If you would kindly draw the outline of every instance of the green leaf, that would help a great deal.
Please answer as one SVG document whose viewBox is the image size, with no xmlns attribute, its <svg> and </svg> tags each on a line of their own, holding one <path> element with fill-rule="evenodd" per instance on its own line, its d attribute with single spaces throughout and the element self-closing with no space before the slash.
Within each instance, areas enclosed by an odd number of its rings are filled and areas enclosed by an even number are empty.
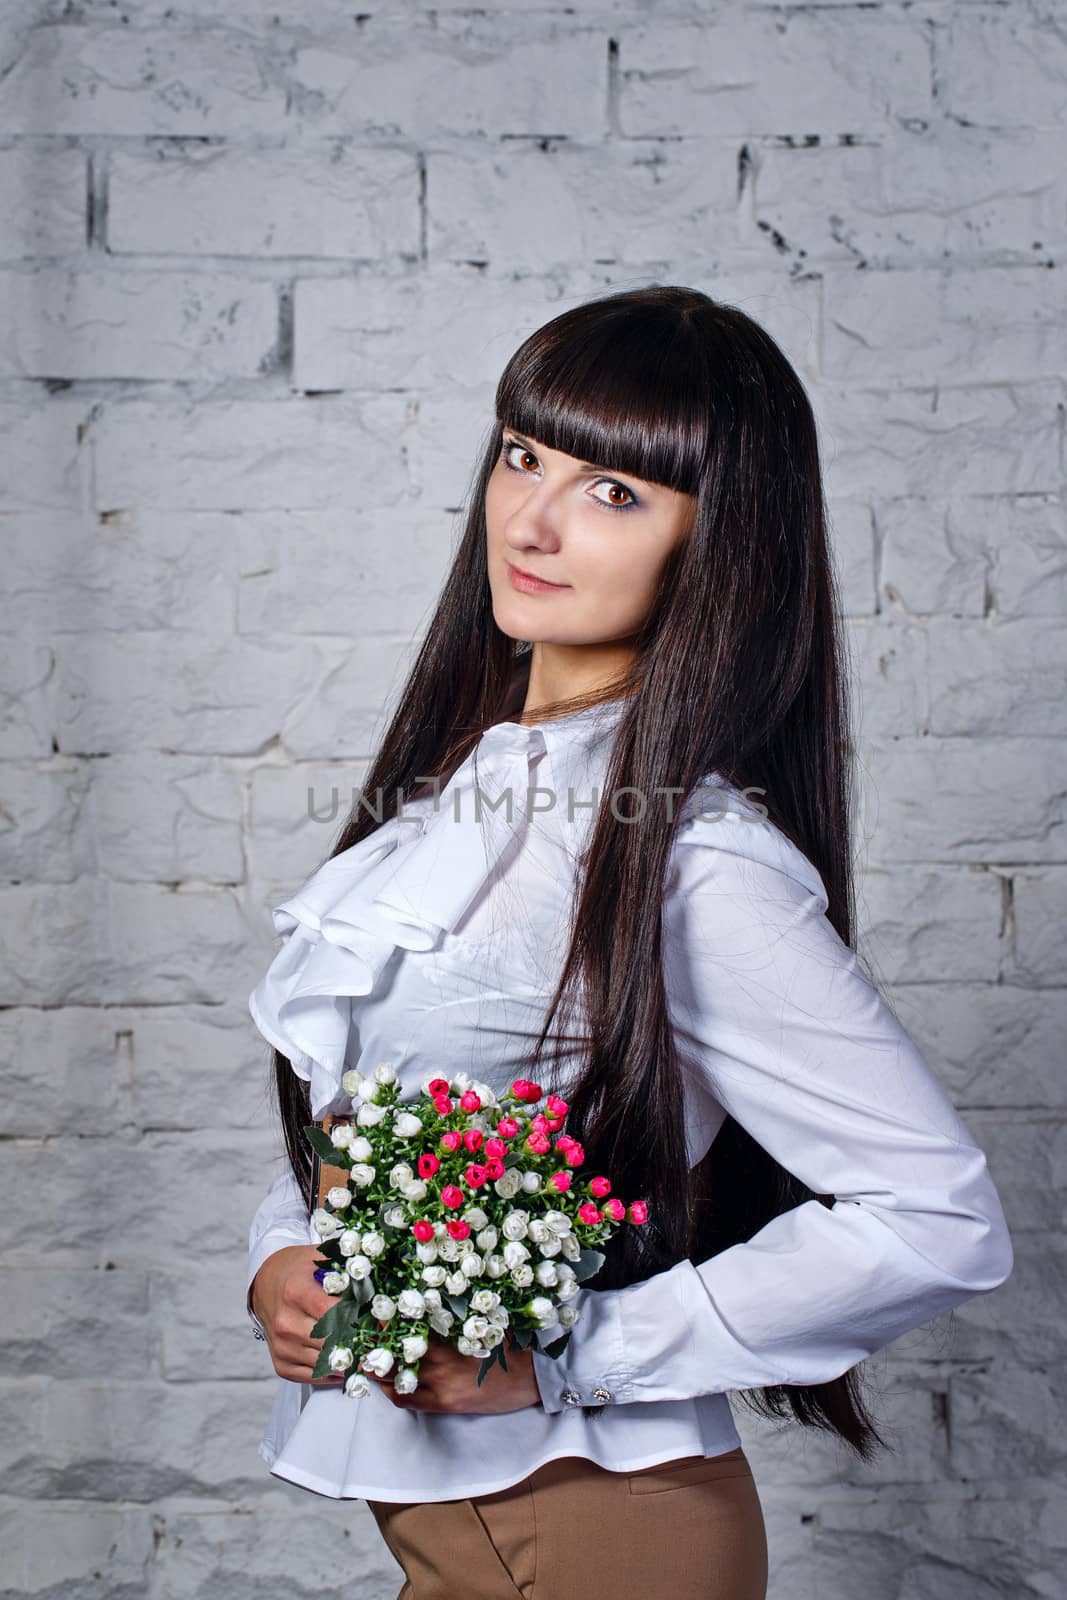
<svg viewBox="0 0 1067 1600">
<path fill-rule="evenodd" d="M 571 1338 L 571 1332 L 569 1329 L 562 1337 L 543 1347 L 540 1352 L 554 1359 L 558 1359 L 564 1352 Z"/>
<path fill-rule="evenodd" d="M 492 1349 L 488 1357 L 482 1359 L 476 1381 L 479 1388 L 483 1380 L 497 1361 L 507 1370 L 507 1365 L 503 1353 L 503 1343 Z"/>
<path fill-rule="evenodd" d="M 593 1276 L 603 1264 L 606 1258 L 605 1253 L 585 1247 L 577 1259 L 573 1264 L 575 1279 L 580 1283 Z"/>
<path fill-rule="evenodd" d="M 333 1145 L 329 1136 L 317 1125 L 312 1124 L 304 1126 L 304 1132 L 314 1151 L 331 1166 L 343 1167 L 346 1163 L 346 1153 Z"/>
<path fill-rule="evenodd" d="M 523 1350 L 527 1349 L 533 1341 L 535 1331 L 531 1328 L 525 1328 L 515 1328 L 513 1335 L 513 1343 L 518 1349 Z"/>
<path fill-rule="evenodd" d="M 346 1298 L 340 1298 L 329 1307 L 311 1328 L 309 1337 L 326 1339 L 347 1336 L 358 1327 L 359 1315 L 352 1315 L 355 1309 L 351 1301 Z"/>
</svg>

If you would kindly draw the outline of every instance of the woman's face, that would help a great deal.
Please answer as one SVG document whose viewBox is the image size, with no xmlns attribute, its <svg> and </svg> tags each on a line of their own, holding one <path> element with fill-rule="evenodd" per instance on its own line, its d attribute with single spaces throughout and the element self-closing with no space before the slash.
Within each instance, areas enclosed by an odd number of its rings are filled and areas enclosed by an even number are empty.
<svg viewBox="0 0 1067 1600">
<path fill-rule="evenodd" d="M 577 645 L 627 639 L 636 633 L 652 605 L 667 557 L 690 530 L 696 498 L 627 474 L 616 475 L 505 427 L 501 453 L 489 478 L 486 496 L 488 570 L 495 622 L 507 635 L 524 640 Z M 521 572 L 558 586 L 553 588 L 522 587 Z"/>
</svg>

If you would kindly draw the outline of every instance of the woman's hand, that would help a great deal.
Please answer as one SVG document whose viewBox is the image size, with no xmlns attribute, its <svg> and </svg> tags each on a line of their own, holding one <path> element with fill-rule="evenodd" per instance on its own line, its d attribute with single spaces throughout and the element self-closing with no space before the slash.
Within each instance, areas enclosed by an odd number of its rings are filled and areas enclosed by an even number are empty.
<svg viewBox="0 0 1067 1600">
<path fill-rule="evenodd" d="M 335 1296 L 328 1295 L 314 1276 L 315 1267 L 323 1260 L 318 1244 L 284 1246 L 271 1254 L 258 1269 L 252 1284 L 252 1310 L 263 1326 L 274 1367 L 278 1375 L 291 1381 L 322 1386 L 337 1386 L 344 1382 L 344 1373 L 313 1379 L 311 1375 L 325 1340 L 310 1338 L 310 1330 L 323 1314 L 337 1302 Z"/>
<path fill-rule="evenodd" d="M 509 1412 L 542 1403 L 534 1372 L 531 1349 L 521 1350 L 505 1347 L 507 1370 L 495 1363 L 479 1386 L 477 1380 L 482 1358 L 462 1355 L 440 1336 L 431 1332 L 428 1337 L 428 1349 L 418 1362 L 418 1387 L 409 1394 L 398 1393 L 390 1375 L 383 1379 L 366 1374 L 398 1408 L 414 1411 L 487 1414 Z"/>
</svg>

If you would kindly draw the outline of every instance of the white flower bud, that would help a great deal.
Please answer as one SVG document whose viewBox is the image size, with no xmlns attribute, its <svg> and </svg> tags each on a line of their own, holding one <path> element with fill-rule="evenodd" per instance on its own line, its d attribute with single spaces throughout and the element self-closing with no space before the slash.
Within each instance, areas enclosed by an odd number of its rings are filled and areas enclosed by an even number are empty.
<svg viewBox="0 0 1067 1600">
<path fill-rule="evenodd" d="M 346 1269 L 351 1279 L 356 1282 L 360 1282 L 370 1275 L 373 1270 L 372 1262 L 365 1254 L 356 1254 L 349 1258 L 346 1264 Z"/>
<path fill-rule="evenodd" d="M 357 1229 L 347 1229 L 340 1235 L 339 1246 L 341 1254 L 346 1257 L 355 1255 L 361 1250 L 362 1234 Z"/>
<path fill-rule="evenodd" d="M 491 1278 L 498 1278 L 504 1275 L 508 1269 L 502 1255 L 494 1253 L 487 1256 L 485 1260 L 485 1271 L 487 1276 Z"/>
<path fill-rule="evenodd" d="M 445 1285 L 450 1294 L 459 1295 L 465 1293 L 467 1289 L 467 1279 L 463 1273 L 458 1271 L 446 1276 Z"/>
<path fill-rule="evenodd" d="M 389 1182 L 392 1187 L 399 1189 L 406 1183 L 410 1183 L 414 1177 L 414 1172 L 411 1166 L 405 1162 L 398 1162 L 389 1171 Z"/>
<path fill-rule="evenodd" d="M 518 1193 L 521 1187 L 521 1182 L 517 1170 L 513 1168 L 508 1168 L 501 1178 L 493 1181 L 493 1187 L 495 1191 L 502 1199 L 510 1200 Z"/>
<path fill-rule="evenodd" d="M 556 1309 L 552 1301 L 545 1296 L 534 1296 L 523 1309 L 538 1322 L 541 1327 L 548 1327 L 554 1325 L 556 1321 Z"/>
<path fill-rule="evenodd" d="M 484 1314 L 492 1311 L 499 1306 L 500 1296 L 494 1291 L 487 1288 L 480 1288 L 473 1293 L 470 1300 L 470 1307 L 475 1312 Z"/>
<path fill-rule="evenodd" d="M 516 1209 L 508 1212 L 502 1222 L 502 1233 L 507 1240 L 519 1240 L 525 1237 L 528 1230 L 529 1214 L 526 1210 Z"/>
<path fill-rule="evenodd" d="M 465 1071 L 461 1070 L 456 1072 L 451 1079 L 452 1088 L 455 1093 L 460 1094 L 464 1092 L 471 1087 L 473 1081 L 470 1075 Z"/>
<path fill-rule="evenodd" d="M 441 1265 L 431 1265 L 424 1268 L 422 1275 L 423 1281 L 434 1288 L 438 1288 L 445 1283 L 447 1274 Z"/>
<path fill-rule="evenodd" d="M 546 1257 L 554 1257 L 560 1255 L 562 1248 L 562 1242 L 560 1238 L 550 1232 L 548 1236 L 539 1246 L 542 1255 Z"/>
<path fill-rule="evenodd" d="M 484 1272 L 484 1262 L 477 1252 L 464 1256 L 460 1263 L 460 1269 L 465 1278 L 470 1279 L 482 1276 Z"/>
<path fill-rule="evenodd" d="M 568 1261 L 576 1261 L 581 1254 L 582 1247 L 576 1235 L 572 1233 L 561 1239 L 561 1253 Z"/>
<path fill-rule="evenodd" d="M 543 1220 L 554 1233 L 561 1237 L 573 1232 L 573 1228 L 570 1218 L 562 1211 L 553 1209 L 544 1213 Z"/>
<path fill-rule="evenodd" d="M 364 1100 L 356 1114 L 356 1122 L 363 1127 L 374 1127 L 381 1123 L 386 1114 L 386 1107 Z"/>
<path fill-rule="evenodd" d="M 537 1171 L 527 1170 L 522 1172 L 521 1187 L 524 1193 L 538 1193 L 542 1186 L 542 1177 Z"/>
<path fill-rule="evenodd" d="M 367 1378 L 362 1373 L 354 1372 L 349 1375 L 344 1384 L 344 1391 L 349 1397 L 361 1398 L 369 1394 L 370 1384 Z"/>
<path fill-rule="evenodd" d="M 535 1268 L 535 1280 L 542 1287 L 553 1287 L 559 1282 L 556 1264 L 550 1260 L 541 1260 Z"/>
<path fill-rule="evenodd" d="M 328 1356 L 328 1364 L 332 1372 L 338 1373 L 346 1371 L 352 1366 L 354 1358 L 352 1350 L 345 1346 L 335 1346 Z"/>
<path fill-rule="evenodd" d="M 392 1204 L 385 1209 L 383 1219 L 386 1225 L 392 1228 L 403 1228 L 408 1220 L 408 1214 L 406 1208 L 400 1204 Z"/>
<path fill-rule="evenodd" d="M 574 1299 L 580 1291 L 580 1285 L 573 1277 L 559 1280 L 556 1290 L 557 1299 L 564 1303 Z"/>
<path fill-rule="evenodd" d="M 484 1337 L 483 1341 L 489 1348 L 493 1348 L 501 1343 L 505 1336 L 505 1332 L 504 1328 L 491 1322 Z"/>
<path fill-rule="evenodd" d="M 438 1257 L 442 1260 L 448 1262 L 456 1262 L 460 1256 L 459 1242 L 446 1235 L 437 1242 Z"/>
<path fill-rule="evenodd" d="M 438 1258 L 438 1247 L 435 1241 L 416 1242 L 415 1253 L 420 1263 L 428 1265 L 434 1263 Z"/>
<path fill-rule="evenodd" d="M 339 1271 L 325 1272 L 322 1282 L 322 1286 L 325 1293 L 332 1296 L 340 1296 L 348 1289 L 351 1280 L 347 1272 Z"/>
<path fill-rule="evenodd" d="M 564 1305 L 558 1308 L 558 1321 L 565 1328 L 570 1328 L 579 1320 L 581 1313 L 579 1308 L 568 1305 Z"/>
<path fill-rule="evenodd" d="M 489 1323 L 483 1315 L 471 1315 L 463 1322 L 463 1332 L 466 1337 L 479 1342 L 488 1331 Z"/>
<path fill-rule="evenodd" d="M 351 1158 L 355 1161 L 368 1161 L 373 1154 L 373 1146 L 365 1136 L 360 1134 L 354 1134 L 348 1147 Z"/>
<path fill-rule="evenodd" d="M 393 1131 L 398 1137 L 411 1138 L 420 1135 L 423 1131 L 423 1124 L 417 1116 L 409 1112 L 403 1112 L 395 1117 L 393 1123 Z"/>
<path fill-rule="evenodd" d="M 487 1213 L 479 1206 L 469 1206 L 462 1212 L 462 1219 L 466 1221 L 474 1232 L 486 1228 L 489 1221 Z"/>
<path fill-rule="evenodd" d="M 351 1143 L 354 1131 L 350 1123 L 341 1123 L 332 1125 L 329 1135 L 332 1146 L 338 1149 L 347 1149 Z"/>
<path fill-rule="evenodd" d="M 409 1364 L 419 1360 L 428 1351 L 428 1342 L 425 1336 L 419 1332 L 402 1338 L 402 1352 L 403 1360 Z"/>
<path fill-rule="evenodd" d="M 374 1166 L 366 1163 L 356 1163 L 351 1170 L 351 1181 L 356 1187 L 363 1188 L 368 1187 L 373 1181 L 376 1170 Z"/>
<path fill-rule="evenodd" d="M 396 1082 L 398 1074 L 394 1065 L 388 1062 L 384 1062 L 377 1065 L 374 1070 L 374 1079 L 377 1084 L 385 1086 Z"/>
<path fill-rule="evenodd" d="M 419 1290 L 408 1288 L 400 1292 L 397 1302 L 398 1311 L 401 1316 L 409 1318 L 417 1318 L 423 1316 L 425 1309 L 425 1302 L 423 1294 Z"/>
<path fill-rule="evenodd" d="M 313 1229 L 321 1238 L 336 1237 L 342 1230 L 342 1226 L 335 1215 L 324 1208 L 318 1208 L 312 1213 L 311 1224 Z"/>
<path fill-rule="evenodd" d="M 362 1253 L 373 1259 L 381 1255 L 386 1247 L 386 1241 L 383 1235 L 375 1231 L 364 1233 L 362 1243 Z"/>
<path fill-rule="evenodd" d="M 389 1296 L 383 1293 L 377 1293 L 372 1299 L 370 1308 L 373 1316 L 380 1321 L 388 1321 L 395 1315 L 397 1307 L 395 1301 Z"/>
<path fill-rule="evenodd" d="M 483 1252 L 490 1252 L 495 1249 L 499 1240 L 499 1232 L 494 1226 L 488 1226 L 479 1230 L 475 1237 L 477 1248 Z"/>
<path fill-rule="evenodd" d="M 327 1204 L 336 1211 L 345 1209 L 351 1201 L 352 1193 L 348 1187 L 339 1185 L 329 1189 L 326 1196 Z"/>
<path fill-rule="evenodd" d="M 364 1369 L 378 1377 L 385 1377 L 390 1371 L 394 1364 L 394 1357 L 392 1352 L 384 1347 L 376 1347 L 365 1355 L 361 1363 Z"/>
<path fill-rule="evenodd" d="M 416 1372 L 410 1368 L 400 1368 L 396 1374 L 394 1380 L 394 1387 L 397 1393 L 406 1394 L 413 1392 L 418 1386 L 418 1378 Z"/>
<path fill-rule="evenodd" d="M 425 1181 L 420 1179 L 413 1179 L 397 1185 L 407 1201 L 417 1203 L 424 1199 L 427 1193 L 427 1185 Z"/>
<path fill-rule="evenodd" d="M 438 1286 L 428 1288 L 424 1292 L 424 1301 L 426 1306 L 429 1311 L 440 1310 L 442 1306 L 442 1299 Z M 443 1271 L 443 1269 L 435 1268 L 434 1271 Z"/>
<path fill-rule="evenodd" d="M 428 1321 L 433 1330 L 445 1337 L 449 1335 L 453 1324 L 454 1318 L 450 1311 L 442 1307 L 438 1307 L 431 1310 Z"/>
<path fill-rule="evenodd" d="M 525 1288 L 531 1286 L 534 1280 L 533 1269 L 527 1264 L 523 1264 L 511 1270 L 511 1281 L 516 1288 Z"/>
<path fill-rule="evenodd" d="M 360 1072 L 354 1068 L 345 1072 L 341 1078 L 341 1086 L 345 1093 L 354 1099 L 362 1097 L 364 1090 L 365 1080 Z"/>
<path fill-rule="evenodd" d="M 504 1262 L 509 1269 L 513 1269 L 529 1259 L 531 1252 L 525 1244 L 518 1240 L 509 1240 L 505 1245 L 502 1252 Z"/>
</svg>

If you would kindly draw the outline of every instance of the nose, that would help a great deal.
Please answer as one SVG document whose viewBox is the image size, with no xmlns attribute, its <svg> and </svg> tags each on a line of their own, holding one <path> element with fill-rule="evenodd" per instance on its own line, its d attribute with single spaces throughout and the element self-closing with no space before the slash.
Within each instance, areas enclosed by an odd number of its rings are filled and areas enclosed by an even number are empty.
<svg viewBox="0 0 1067 1600">
<path fill-rule="evenodd" d="M 505 543 L 515 552 L 533 549 L 553 553 L 561 548 L 561 513 L 558 495 L 554 495 L 545 484 L 532 484 L 520 503 L 506 521 L 503 531 Z"/>
</svg>

